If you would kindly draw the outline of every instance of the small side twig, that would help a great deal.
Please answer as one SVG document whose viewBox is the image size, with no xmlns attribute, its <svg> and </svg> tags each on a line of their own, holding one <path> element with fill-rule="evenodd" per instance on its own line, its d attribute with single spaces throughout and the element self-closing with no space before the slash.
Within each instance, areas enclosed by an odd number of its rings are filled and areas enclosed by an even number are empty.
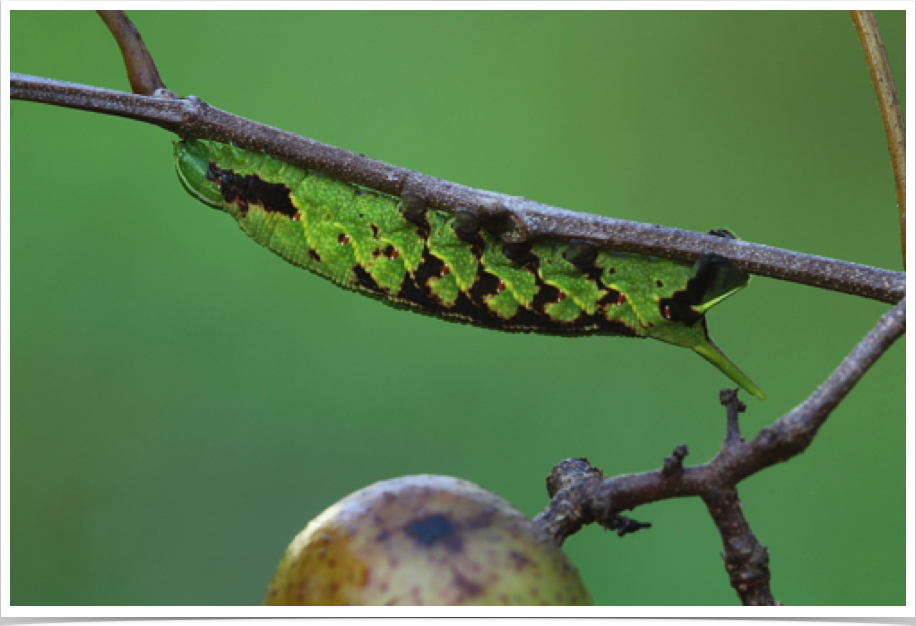
<svg viewBox="0 0 916 626">
<path fill-rule="evenodd" d="M 850 12 L 860 40 L 876 93 L 885 130 L 895 183 L 901 234 L 901 242 L 904 266 L 906 262 L 906 146 L 905 129 L 900 105 L 893 77 L 882 38 L 872 11 L 854 11 Z"/>
<path fill-rule="evenodd" d="M 665 458 L 661 473 L 666 476 L 673 476 L 683 471 L 683 460 L 689 454 L 688 447 L 684 444 L 678 444 L 675 448 L 671 456 Z"/>
<path fill-rule="evenodd" d="M 653 527 L 651 523 L 644 523 L 634 519 L 621 515 L 617 515 L 610 524 L 608 528 L 615 531 L 619 537 L 634 533 L 640 530 Z"/>
<path fill-rule="evenodd" d="M 136 94 L 151 96 L 156 95 L 158 90 L 167 91 L 165 85 L 160 76 L 154 61 L 138 31 L 124 11 L 106 10 L 96 11 L 112 33 L 120 49 L 124 60 L 132 90 Z"/>
<path fill-rule="evenodd" d="M 745 412 L 747 406 L 738 397 L 738 389 L 723 389 L 720 393 L 720 403 L 727 408 L 727 425 L 724 446 L 729 447 L 743 441 L 740 434 L 739 414 Z"/>
</svg>

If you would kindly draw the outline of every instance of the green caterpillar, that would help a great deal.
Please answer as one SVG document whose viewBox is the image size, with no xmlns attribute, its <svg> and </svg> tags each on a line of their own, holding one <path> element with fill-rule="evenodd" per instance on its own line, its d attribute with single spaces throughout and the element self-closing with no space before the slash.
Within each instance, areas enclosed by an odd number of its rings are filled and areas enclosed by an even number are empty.
<svg viewBox="0 0 916 626">
<path fill-rule="evenodd" d="M 750 277 L 724 257 L 706 253 L 695 264 L 600 249 L 586 242 L 506 244 L 480 224 L 471 212 L 448 213 L 427 208 L 418 196 L 395 197 L 225 144 L 201 140 L 188 140 L 175 144 L 176 171 L 184 187 L 194 197 L 233 216 L 245 233 L 289 262 L 389 304 L 456 321 L 506 331 L 570 335 L 603 334 L 653 338 L 692 349 L 751 394 L 763 400 L 764 394 L 708 337 L 705 316 L 709 308 L 746 286 Z"/>
</svg>

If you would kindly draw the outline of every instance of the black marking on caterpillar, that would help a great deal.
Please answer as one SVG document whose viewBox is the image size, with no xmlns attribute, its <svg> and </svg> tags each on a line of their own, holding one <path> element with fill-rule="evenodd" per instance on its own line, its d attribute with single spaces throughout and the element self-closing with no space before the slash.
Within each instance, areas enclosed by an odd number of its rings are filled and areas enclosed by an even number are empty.
<svg viewBox="0 0 916 626">
<path fill-rule="evenodd" d="M 532 242 L 522 242 L 520 243 L 508 243 L 503 246 L 502 251 L 508 260 L 517 265 L 525 267 L 536 271 L 539 264 L 539 257 L 532 253 Z"/>
<path fill-rule="evenodd" d="M 602 297 L 598 299 L 596 303 L 597 307 L 602 309 L 611 306 L 619 306 L 625 303 L 626 300 L 622 293 L 609 287 L 604 288 L 608 290 Z"/>
<path fill-rule="evenodd" d="M 493 296 L 499 294 L 501 281 L 498 277 L 489 272 L 480 264 L 477 269 L 477 274 L 474 285 L 470 288 L 470 300 L 477 306 L 489 311 L 489 307 L 485 304 L 485 296 Z"/>
<path fill-rule="evenodd" d="M 693 307 L 701 305 L 716 295 L 717 289 L 721 290 L 721 282 L 743 277 L 743 272 L 739 269 L 729 260 L 719 255 L 711 253 L 703 253 L 695 265 L 695 275 L 686 283 L 685 288 L 675 292 L 670 297 L 659 299 L 658 304 L 660 313 L 666 320 L 683 323 L 689 328 L 704 318 L 704 314 L 696 311 Z"/>
<path fill-rule="evenodd" d="M 263 181 L 258 175 L 239 175 L 231 170 L 219 168 L 211 161 L 207 171 L 207 178 L 214 181 L 218 181 L 220 191 L 225 202 L 230 203 L 237 203 L 243 216 L 247 215 L 249 205 L 260 205 L 265 211 L 280 213 L 292 219 L 298 219 L 299 210 L 294 206 L 291 197 L 291 190 L 285 185 L 281 183 L 270 183 Z"/>
<path fill-rule="evenodd" d="M 353 272 L 358 284 L 364 289 L 374 294 L 381 296 L 387 295 L 387 291 L 378 285 L 374 278 L 359 264 L 355 264 L 353 267 Z"/>
</svg>

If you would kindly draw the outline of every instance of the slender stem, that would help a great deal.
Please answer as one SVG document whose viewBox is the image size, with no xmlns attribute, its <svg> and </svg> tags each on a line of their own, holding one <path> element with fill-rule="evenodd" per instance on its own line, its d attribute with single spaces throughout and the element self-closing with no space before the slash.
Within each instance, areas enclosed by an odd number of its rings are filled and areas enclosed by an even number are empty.
<svg viewBox="0 0 916 626">
<path fill-rule="evenodd" d="M 136 94 L 152 96 L 159 90 L 166 89 L 151 55 L 135 26 L 123 11 L 105 10 L 96 11 L 108 27 L 115 39 L 120 49 L 124 60 L 132 90 Z"/>
<path fill-rule="evenodd" d="M 10 73 L 11 98 L 37 102 L 127 118 L 156 125 L 176 133 L 181 127 L 184 119 L 190 117 L 189 109 L 193 101 L 188 99 L 146 96 L 39 77 Z"/>
<path fill-rule="evenodd" d="M 905 266 L 906 260 L 906 140 L 902 114 L 893 76 L 876 20 L 872 11 L 850 11 L 852 16 L 864 53 L 875 89 L 885 129 L 895 183 L 900 224 L 902 253 Z"/>
<path fill-rule="evenodd" d="M 880 319 L 874 329 L 862 340 L 823 384 L 803 403 L 762 431 L 751 441 L 743 445 L 747 447 L 748 452 L 723 458 L 720 469 L 737 482 L 765 468 L 788 459 L 802 452 L 808 447 L 827 418 L 884 352 L 906 331 L 906 298 Z"/>
<path fill-rule="evenodd" d="M 582 239 L 616 250 L 692 261 L 704 252 L 713 252 L 731 259 L 744 269 L 755 274 L 894 303 L 905 295 L 905 274 L 712 235 L 569 211 L 513 196 L 471 188 L 385 163 L 221 111 L 193 97 L 177 98 L 143 96 L 13 73 L 10 80 L 11 98 L 20 99 L 126 117 L 157 125 L 186 138 L 202 138 L 227 142 L 338 178 L 397 196 L 409 192 L 422 196 L 428 205 L 448 211 L 463 209 L 485 214 L 489 221 L 502 221 L 501 235 L 508 243 L 548 237 L 561 240 Z"/>
</svg>

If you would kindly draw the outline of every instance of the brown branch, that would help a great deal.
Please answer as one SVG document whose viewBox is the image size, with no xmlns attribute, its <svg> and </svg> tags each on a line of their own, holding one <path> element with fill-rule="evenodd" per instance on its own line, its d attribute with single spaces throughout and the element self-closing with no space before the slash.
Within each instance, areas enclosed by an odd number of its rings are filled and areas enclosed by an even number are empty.
<svg viewBox="0 0 916 626">
<path fill-rule="evenodd" d="M 695 261 L 703 252 L 712 252 L 729 258 L 751 273 L 893 303 L 898 302 L 905 294 L 905 274 L 761 245 L 729 238 L 569 211 L 513 196 L 471 188 L 385 163 L 221 111 L 195 98 L 149 97 L 12 73 L 10 78 L 11 98 L 33 101 L 130 118 L 157 125 L 184 137 L 204 138 L 233 144 L 254 151 L 263 152 L 290 163 L 396 196 L 411 194 L 421 196 L 429 206 L 453 212 L 459 209 L 474 211 L 490 223 L 498 222 L 500 234 L 507 243 L 542 238 L 589 240 L 599 246 L 646 255 Z"/>
<path fill-rule="evenodd" d="M 552 499 L 549 508 L 534 518 L 535 523 L 550 535 L 558 545 L 562 545 L 566 538 L 576 532 L 584 525 L 598 521 L 593 511 L 594 507 L 587 495 L 599 488 L 606 478 L 603 472 L 593 466 L 584 458 L 573 458 L 563 461 L 555 466 L 547 479 L 548 494 Z"/>
<path fill-rule="evenodd" d="M 167 91 L 153 59 L 135 26 L 123 11 L 100 10 L 96 11 L 108 27 L 115 39 L 120 49 L 124 60 L 132 90 L 136 94 L 153 96 L 160 90 Z"/>
<path fill-rule="evenodd" d="M 770 590 L 769 554 L 767 548 L 759 543 L 742 510 L 742 505 L 735 488 L 725 488 L 716 493 L 703 495 L 703 500 L 720 534 L 724 550 L 722 557 L 732 586 L 745 606 L 773 606 L 777 604 Z"/>
<path fill-rule="evenodd" d="M 737 417 L 743 406 L 734 390 L 724 390 L 719 397 L 728 410 L 728 425 L 724 442 L 715 458 L 702 466 L 677 468 L 687 451 L 679 447 L 661 470 L 608 478 L 582 458 L 562 462 L 554 468 L 548 481 L 551 503 L 535 519 L 536 523 L 559 544 L 586 524 L 595 523 L 614 530 L 620 527 L 619 514 L 639 506 L 666 499 L 697 496 L 704 499 L 722 536 L 726 562 L 732 582 L 744 603 L 772 601 L 768 589 L 768 558 L 738 508 L 736 486 L 740 481 L 772 465 L 789 460 L 806 449 L 831 413 L 883 353 L 906 331 L 906 298 L 886 314 L 821 386 L 803 403 L 764 429 L 750 442 L 743 441 L 738 430 Z"/>
<path fill-rule="evenodd" d="M 737 490 L 734 486 L 725 486 L 717 491 L 703 494 L 702 498 L 720 534 L 724 551 L 722 556 L 732 586 L 745 606 L 772 606 L 777 604 L 770 590 L 769 554 L 766 547 L 759 543 L 743 513 Z M 726 407 L 727 423 L 723 449 L 732 448 L 743 443 L 740 432 L 739 415 L 746 411 L 746 405 L 738 398 L 738 389 L 725 389 L 720 392 L 720 403 Z"/>
<path fill-rule="evenodd" d="M 906 143 L 904 123 L 893 76 L 876 20 L 872 11 L 850 11 L 859 37 L 875 89 L 886 135 L 895 183 L 901 233 L 901 242 L 904 266 L 906 262 Z"/>
</svg>

